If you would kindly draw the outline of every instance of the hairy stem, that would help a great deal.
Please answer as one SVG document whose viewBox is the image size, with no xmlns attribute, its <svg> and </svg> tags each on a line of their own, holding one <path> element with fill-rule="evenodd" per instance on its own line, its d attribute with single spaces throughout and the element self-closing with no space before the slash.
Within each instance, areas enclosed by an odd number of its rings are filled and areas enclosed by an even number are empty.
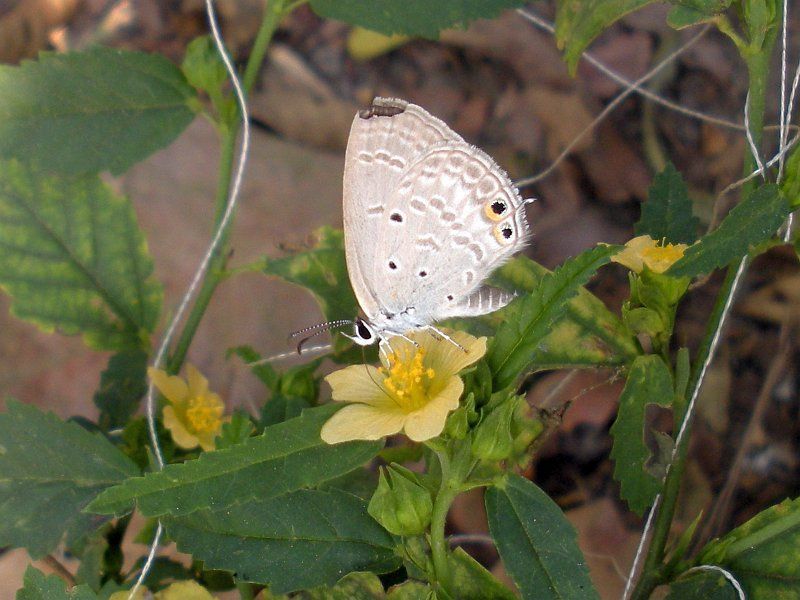
<svg viewBox="0 0 800 600">
<path fill-rule="evenodd" d="M 459 492 L 458 482 L 454 482 L 451 470 L 449 457 L 443 453 L 437 453 L 441 467 L 441 485 L 434 501 L 430 529 L 430 543 L 435 575 L 438 584 L 447 590 L 451 589 L 450 584 L 448 554 L 448 545 L 445 535 L 446 518 L 452 503 Z"/>
</svg>

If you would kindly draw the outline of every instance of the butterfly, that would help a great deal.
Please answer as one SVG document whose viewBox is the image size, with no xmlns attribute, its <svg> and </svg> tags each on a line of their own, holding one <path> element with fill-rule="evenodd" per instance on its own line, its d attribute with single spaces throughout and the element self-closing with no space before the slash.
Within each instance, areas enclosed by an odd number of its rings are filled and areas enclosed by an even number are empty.
<svg viewBox="0 0 800 600">
<path fill-rule="evenodd" d="M 530 234 L 524 208 L 530 200 L 523 200 L 506 173 L 484 152 L 466 142 L 443 122 L 418 106 L 402 100 L 377 97 L 369 108 L 358 112 L 352 123 L 346 152 L 343 187 L 343 219 L 347 269 L 352 287 L 364 316 L 354 319 L 354 335 L 344 334 L 359 345 L 370 345 L 379 340 L 384 342 L 413 330 L 427 329 L 454 343 L 435 323 L 443 319 L 484 315 L 503 307 L 513 299 L 513 293 L 483 285 L 487 277 L 527 243 Z"/>
</svg>

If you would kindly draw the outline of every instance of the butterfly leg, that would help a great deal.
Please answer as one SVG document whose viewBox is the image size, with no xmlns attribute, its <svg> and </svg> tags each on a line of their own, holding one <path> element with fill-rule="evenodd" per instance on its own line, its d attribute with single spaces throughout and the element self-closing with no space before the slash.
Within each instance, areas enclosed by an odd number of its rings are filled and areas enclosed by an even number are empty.
<svg viewBox="0 0 800 600">
<path fill-rule="evenodd" d="M 424 328 L 431 331 L 436 336 L 449 342 L 455 346 L 466 354 L 467 350 L 444 332 L 432 325 L 429 325 Z"/>
</svg>

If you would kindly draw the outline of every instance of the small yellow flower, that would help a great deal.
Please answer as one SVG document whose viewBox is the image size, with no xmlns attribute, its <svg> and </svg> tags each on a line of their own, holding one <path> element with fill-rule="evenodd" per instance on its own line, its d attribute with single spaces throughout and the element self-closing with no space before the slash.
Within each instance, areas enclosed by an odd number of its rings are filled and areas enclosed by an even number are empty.
<svg viewBox="0 0 800 600">
<path fill-rule="evenodd" d="M 479 360 L 486 353 L 486 338 L 476 338 L 466 333 L 457 331 L 449 334 L 466 352 L 446 340 L 438 339 L 425 330 L 408 334 L 419 347 L 401 338 L 392 338 L 392 351 L 388 357 L 381 357 L 382 367 L 378 368 L 366 365 L 353 365 L 330 374 L 324 379 L 331 385 L 333 400 L 352 403 L 337 412 L 326 422 L 321 431 L 322 440 L 330 444 L 354 440 L 374 440 L 403 431 L 413 441 L 423 441 L 436 437 L 443 431 L 448 413 L 458 407 L 464 384 L 457 374 L 463 369 Z"/>
<path fill-rule="evenodd" d="M 163 410 L 163 421 L 166 428 L 170 430 L 174 442 L 181 448 L 192 449 L 198 446 L 207 451 L 215 449 L 215 437 L 219 434 L 223 421 L 224 404 L 218 394 L 208 390 L 208 381 L 196 368 L 189 364 L 187 368 L 187 381 L 178 376 L 171 376 L 161 369 L 148 368 L 148 374 L 154 384 L 169 403 Z"/>
<path fill-rule="evenodd" d="M 648 235 L 642 235 L 632 239 L 625 244 L 625 249 L 615 255 L 611 260 L 625 266 L 636 273 L 641 273 L 644 266 L 656 273 L 663 273 L 682 257 L 688 246 L 684 244 L 659 243 Z"/>
</svg>

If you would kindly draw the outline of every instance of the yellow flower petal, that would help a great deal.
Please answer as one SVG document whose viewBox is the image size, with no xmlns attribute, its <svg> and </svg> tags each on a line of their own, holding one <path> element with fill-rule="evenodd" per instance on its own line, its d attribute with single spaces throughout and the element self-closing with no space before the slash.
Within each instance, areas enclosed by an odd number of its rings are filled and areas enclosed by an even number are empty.
<svg viewBox="0 0 800 600">
<path fill-rule="evenodd" d="M 459 400 L 465 386 L 459 377 L 451 377 L 444 390 L 435 396 L 426 406 L 407 416 L 404 426 L 404 431 L 411 440 L 418 442 L 425 441 L 440 435 L 444 428 L 448 414 L 459 406 Z"/>
<path fill-rule="evenodd" d="M 177 376 L 171 376 L 162 370 L 151 367 L 148 370 L 148 375 L 155 386 L 164 396 L 170 403 L 181 403 L 185 401 L 188 395 L 188 388 L 183 379 Z"/>
<path fill-rule="evenodd" d="M 372 405 L 383 405 L 387 398 L 385 389 L 382 384 L 384 377 L 375 367 L 367 365 L 352 365 L 329 374 L 324 379 L 332 387 L 332 400 L 339 401 L 354 402 Z"/>
<path fill-rule="evenodd" d="M 389 410 L 383 407 L 378 408 L 364 404 L 351 404 L 343 408 L 333 415 L 323 426 L 320 434 L 322 439 L 328 444 L 332 444 L 355 440 L 376 440 L 399 432 L 403 427 L 407 415 L 399 409 Z"/>
<path fill-rule="evenodd" d="M 648 235 L 642 235 L 629 240 L 625 245 L 624 249 L 611 258 L 611 261 L 621 264 L 636 273 L 640 273 L 644 265 L 642 253 L 645 249 L 656 247 L 657 243 Z"/>
<path fill-rule="evenodd" d="M 192 364 L 187 364 L 186 367 L 189 395 L 195 397 L 206 396 L 208 389 L 208 381 Z"/>
<path fill-rule="evenodd" d="M 187 430 L 183 423 L 178 417 L 173 406 L 168 405 L 164 407 L 162 415 L 164 425 L 170 432 L 174 442 L 180 447 L 186 449 L 192 449 L 198 446 L 200 442 L 198 438 Z"/>
<path fill-rule="evenodd" d="M 465 332 L 459 331 L 445 331 L 451 338 L 465 349 L 466 353 L 447 340 L 437 340 L 432 344 L 425 345 L 428 350 L 425 362 L 437 372 L 449 375 L 454 375 L 478 361 L 487 351 L 486 337 L 476 338 Z"/>
</svg>

